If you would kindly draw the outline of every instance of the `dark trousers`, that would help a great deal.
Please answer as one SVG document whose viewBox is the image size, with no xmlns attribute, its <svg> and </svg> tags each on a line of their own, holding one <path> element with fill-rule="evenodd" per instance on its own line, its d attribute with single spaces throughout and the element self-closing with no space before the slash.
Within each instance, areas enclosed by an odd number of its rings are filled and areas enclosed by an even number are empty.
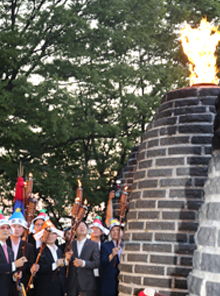
<svg viewBox="0 0 220 296">
<path fill-rule="evenodd" d="M 76 282 L 74 287 L 74 291 L 71 292 L 70 296 L 79 296 L 77 295 L 84 296 L 96 296 L 95 293 L 95 291 L 81 291 L 80 286 L 78 281 L 78 277 L 76 280 Z M 69 295 L 68 293 L 67 295 Z"/>
</svg>

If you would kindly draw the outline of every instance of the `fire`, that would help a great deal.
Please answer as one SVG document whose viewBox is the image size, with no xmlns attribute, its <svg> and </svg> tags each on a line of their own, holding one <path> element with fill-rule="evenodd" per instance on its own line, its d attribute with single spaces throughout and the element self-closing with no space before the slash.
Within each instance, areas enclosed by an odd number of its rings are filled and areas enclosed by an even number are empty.
<svg viewBox="0 0 220 296">
<path fill-rule="evenodd" d="M 87 205 L 88 202 L 86 198 L 84 201 L 84 205 Z"/>
<path fill-rule="evenodd" d="M 218 71 L 216 65 L 216 58 L 215 54 L 216 48 L 220 39 L 220 32 L 217 27 L 212 26 L 205 18 L 200 21 L 199 27 L 195 29 L 191 28 L 189 24 L 186 24 L 184 28 L 180 31 L 180 40 L 181 40 L 184 53 L 187 55 L 189 61 L 190 79 L 190 85 L 198 83 L 211 83 L 218 84 L 218 79 L 217 75 Z"/>
<path fill-rule="evenodd" d="M 80 180 L 78 178 L 77 183 L 78 181 L 78 187 L 81 188 L 82 186 L 82 184 Z"/>
</svg>

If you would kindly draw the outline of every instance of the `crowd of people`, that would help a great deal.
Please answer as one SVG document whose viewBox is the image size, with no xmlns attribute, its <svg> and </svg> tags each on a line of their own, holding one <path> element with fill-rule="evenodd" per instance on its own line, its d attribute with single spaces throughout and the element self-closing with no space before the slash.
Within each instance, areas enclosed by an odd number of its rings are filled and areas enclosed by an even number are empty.
<svg viewBox="0 0 220 296">
<path fill-rule="evenodd" d="M 118 279 L 119 271 L 118 266 L 120 261 L 122 236 L 119 221 L 113 218 L 109 219 L 112 214 L 112 209 L 108 207 L 106 218 L 106 227 L 104 227 L 98 216 L 89 227 L 86 222 L 82 220 L 77 226 L 74 239 L 70 242 L 71 234 L 71 227 L 64 229 L 64 232 L 57 229 L 49 219 L 46 213 L 42 212 L 32 221 L 33 229 L 30 229 L 27 242 L 22 238 L 27 228 L 27 223 L 23 215 L 19 209 L 14 211 L 12 215 L 8 220 L 0 213 L 0 287 L 1 295 L 10 296 L 25 295 L 25 289 L 28 296 L 103 296 L 114 296 L 118 295 Z M 65 238 L 65 243 L 61 244 L 58 243 L 58 237 Z M 114 191 L 111 191 L 109 197 L 109 204 L 114 196 Z M 45 240 L 44 233 L 47 229 L 48 234 Z M 30 276 L 34 277 L 30 283 Z M 105 236 L 105 241 L 101 240 Z"/>
</svg>

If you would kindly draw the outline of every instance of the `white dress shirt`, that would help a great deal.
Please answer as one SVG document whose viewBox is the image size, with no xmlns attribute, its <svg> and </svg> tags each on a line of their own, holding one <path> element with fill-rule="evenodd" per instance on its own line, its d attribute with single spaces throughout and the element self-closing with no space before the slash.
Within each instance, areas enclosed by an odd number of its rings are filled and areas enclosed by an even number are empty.
<svg viewBox="0 0 220 296">
<path fill-rule="evenodd" d="M 11 238 L 11 243 L 12 249 L 14 253 L 14 257 L 16 260 L 18 253 L 19 247 L 21 239 L 20 238 L 18 244 L 14 244 L 13 240 Z"/>
<path fill-rule="evenodd" d="M 80 257 L 82 250 L 84 246 L 85 242 L 87 238 L 83 239 L 80 243 L 78 240 L 76 241 L 77 247 L 78 257 Z M 83 261 L 83 265 L 80 267 L 84 267 L 85 266 L 85 262 L 86 261 L 82 260 Z"/>
<path fill-rule="evenodd" d="M 54 247 L 47 244 L 48 249 L 49 249 L 54 260 L 54 263 L 52 263 L 52 271 L 53 271 L 57 268 L 56 263 L 57 259 L 58 261 L 57 251 L 58 247 L 55 245 Z"/>
</svg>

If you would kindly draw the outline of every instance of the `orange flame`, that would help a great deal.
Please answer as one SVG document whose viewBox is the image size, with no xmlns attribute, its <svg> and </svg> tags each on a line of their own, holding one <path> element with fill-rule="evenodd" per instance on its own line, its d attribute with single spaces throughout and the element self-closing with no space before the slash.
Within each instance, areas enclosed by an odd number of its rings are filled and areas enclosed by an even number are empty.
<svg viewBox="0 0 220 296">
<path fill-rule="evenodd" d="M 184 53 L 187 55 L 189 61 L 190 79 L 190 85 L 198 83 L 211 83 L 218 84 L 218 77 L 215 75 L 219 72 L 216 67 L 216 58 L 215 54 L 216 48 L 220 39 L 220 32 L 217 27 L 212 26 L 204 17 L 200 22 L 200 26 L 196 29 L 192 29 L 187 23 L 185 26 L 180 32 L 180 40 L 181 40 Z"/>
<path fill-rule="evenodd" d="M 88 202 L 86 198 L 84 201 L 84 205 L 87 205 Z"/>
<path fill-rule="evenodd" d="M 128 186 L 127 186 L 124 188 L 125 192 L 128 188 Z"/>
<path fill-rule="evenodd" d="M 75 198 L 75 203 L 78 203 L 80 200 L 80 198 L 78 197 Z"/>
<path fill-rule="evenodd" d="M 81 188 L 82 187 L 82 183 L 81 183 L 80 179 L 77 180 L 78 184 L 78 187 Z"/>
</svg>

